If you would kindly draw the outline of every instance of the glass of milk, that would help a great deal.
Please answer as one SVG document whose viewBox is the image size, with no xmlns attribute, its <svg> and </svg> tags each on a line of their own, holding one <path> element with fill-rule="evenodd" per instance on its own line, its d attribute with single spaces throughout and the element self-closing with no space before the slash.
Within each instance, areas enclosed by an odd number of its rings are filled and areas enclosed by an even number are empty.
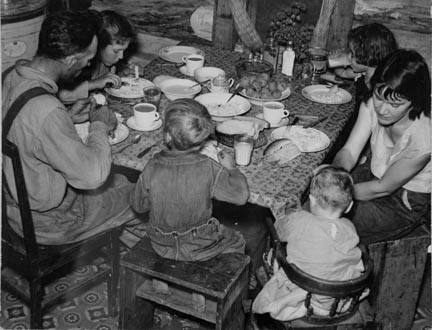
<svg viewBox="0 0 432 330">
<path fill-rule="evenodd" d="M 254 140 L 253 142 L 253 137 L 248 135 L 235 135 L 234 138 L 234 144 L 235 160 L 237 165 L 245 166 L 249 164 L 251 160 L 251 155 L 252 155 Z"/>
</svg>

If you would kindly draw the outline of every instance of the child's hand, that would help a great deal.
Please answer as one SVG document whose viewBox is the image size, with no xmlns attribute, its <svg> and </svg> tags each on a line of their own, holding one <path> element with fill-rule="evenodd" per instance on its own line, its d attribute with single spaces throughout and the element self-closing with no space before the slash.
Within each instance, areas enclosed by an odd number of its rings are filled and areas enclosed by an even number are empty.
<svg viewBox="0 0 432 330">
<path fill-rule="evenodd" d="M 218 154 L 218 159 L 220 164 L 227 169 L 231 170 L 236 168 L 234 157 L 230 154 L 225 151 L 226 150 L 221 150 Z"/>
</svg>

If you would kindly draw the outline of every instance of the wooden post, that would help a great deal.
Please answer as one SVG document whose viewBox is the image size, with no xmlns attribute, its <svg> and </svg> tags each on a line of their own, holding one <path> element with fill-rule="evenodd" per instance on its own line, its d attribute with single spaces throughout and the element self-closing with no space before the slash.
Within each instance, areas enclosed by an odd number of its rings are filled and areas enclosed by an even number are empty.
<svg viewBox="0 0 432 330">
<path fill-rule="evenodd" d="M 330 24 L 331 17 L 336 6 L 336 0 L 323 0 L 322 4 L 319 18 L 316 27 L 315 27 L 311 43 L 311 47 L 321 47 L 325 48 L 327 44 L 329 28 Z"/>
<path fill-rule="evenodd" d="M 234 22 L 232 17 L 231 10 L 229 4 L 229 0 L 215 0 L 214 15 L 213 22 L 212 41 L 214 46 L 225 49 L 233 49 L 235 41 L 235 33 Z"/>
</svg>

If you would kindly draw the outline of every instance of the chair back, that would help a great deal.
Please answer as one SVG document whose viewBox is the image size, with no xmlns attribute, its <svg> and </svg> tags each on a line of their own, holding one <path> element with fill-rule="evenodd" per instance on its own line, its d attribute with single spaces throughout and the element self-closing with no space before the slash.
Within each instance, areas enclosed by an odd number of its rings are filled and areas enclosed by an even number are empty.
<svg viewBox="0 0 432 330">
<path fill-rule="evenodd" d="M 21 161 L 18 149 L 16 145 L 5 138 L 2 145 L 2 151 L 3 157 L 9 157 L 12 164 L 13 173 L 17 195 L 19 212 L 20 212 L 23 234 L 23 243 L 29 263 L 36 262 L 39 256 L 38 246 L 36 240 L 35 230 L 26 187 Z M 6 211 L 6 203 L 5 196 L 7 195 L 12 196 L 8 187 L 4 172 L 3 173 L 2 196 L 3 211 L 2 216 L 2 222 L 3 228 L 2 233 L 2 239 L 5 240 L 16 234 L 11 232 L 13 230 L 8 223 Z"/>
</svg>

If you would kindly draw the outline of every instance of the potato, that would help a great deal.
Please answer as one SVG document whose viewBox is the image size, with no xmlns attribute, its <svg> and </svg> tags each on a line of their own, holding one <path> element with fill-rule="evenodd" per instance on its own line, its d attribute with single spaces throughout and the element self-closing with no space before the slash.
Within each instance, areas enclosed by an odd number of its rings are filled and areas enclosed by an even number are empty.
<svg viewBox="0 0 432 330">
<path fill-rule="evenodd" d="M 239 86 L 244 87 L 242 88 L 247 88 L 249 87 L 250 81 L 249 77 L 245 76 L 241 78 L 239 82 Z"/>
<path fill-rule="evenodd" d="M 262 74 L 261 72 L 258 76 L 259 79 L 264 79 L 262 80 L 268 81 L 270 79 L 270 75 L 268 73 L 263 72 Z"/>
<path fill-rule="evenodd" d="M 281 97 L 282 96 L 282 92 L 279 90 L 274 90 L 276 91 L 272 91 L 271 94 L 272 98 L 275 98 L 276 99 Z"/>
<path fill-rule="evenodd" d="M 277 82 L 272 80 L 270 80 L 267 85 L 268 85 L 268 89 L 272 92 L 277 90 Z"/>
</svg>

